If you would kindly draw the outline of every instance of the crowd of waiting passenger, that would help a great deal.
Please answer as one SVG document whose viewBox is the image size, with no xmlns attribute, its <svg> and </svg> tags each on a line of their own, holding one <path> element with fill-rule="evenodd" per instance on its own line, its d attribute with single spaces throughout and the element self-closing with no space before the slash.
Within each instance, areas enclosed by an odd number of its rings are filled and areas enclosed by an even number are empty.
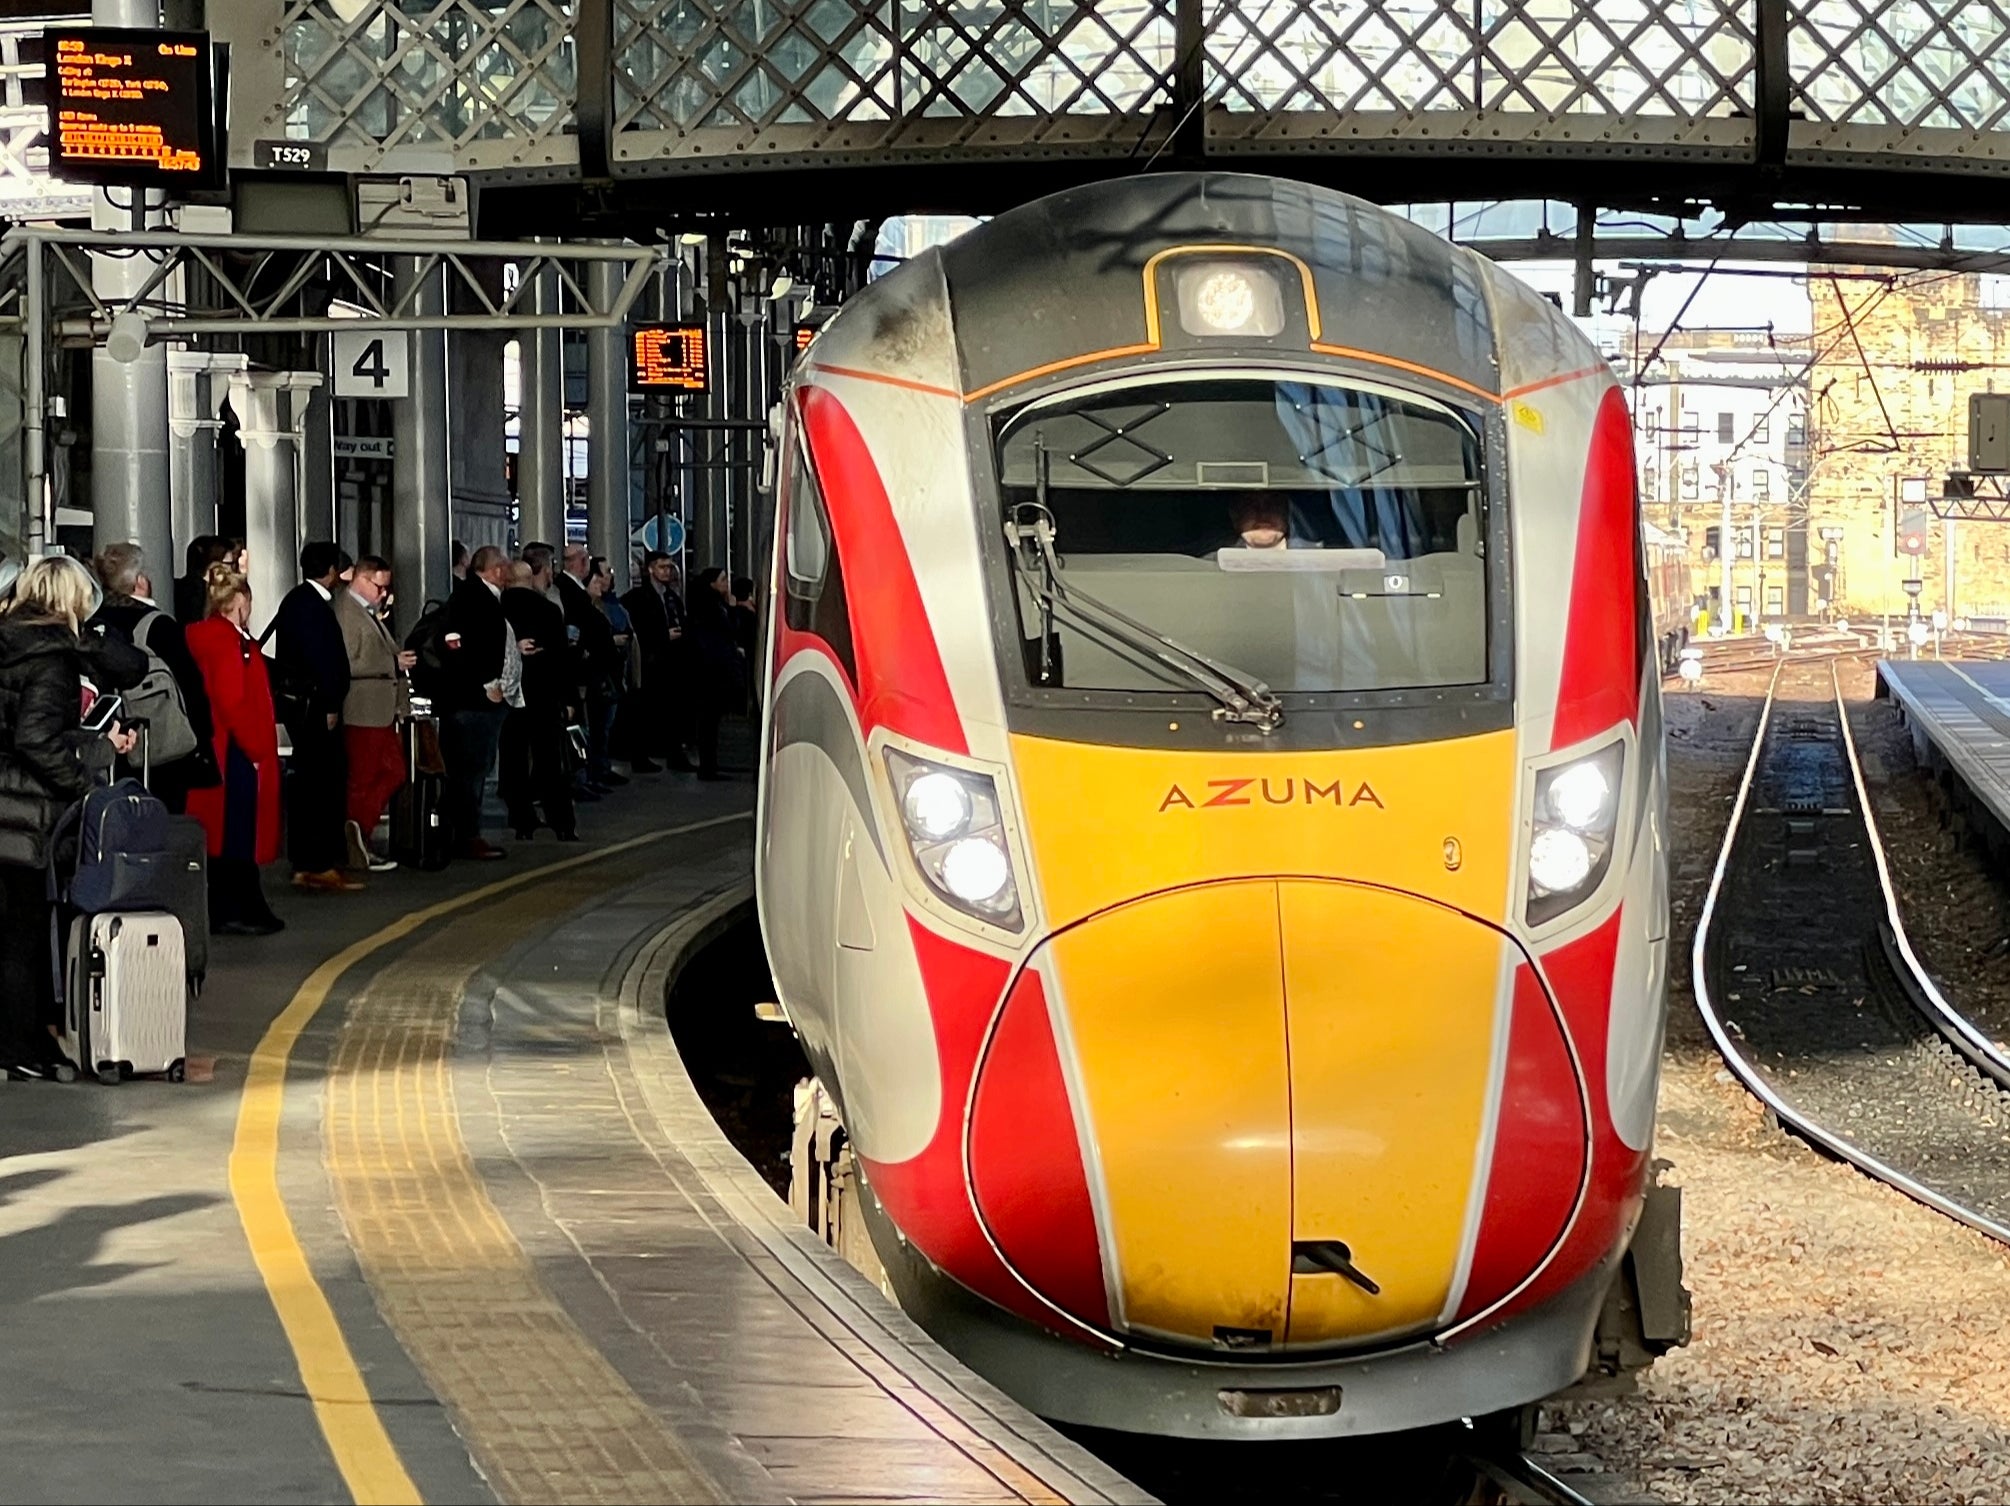
<svg viewBox="0 0 2010 1506">
<path fill-rule="evenodd" d="M 210 930 L 223 935 L 269 935 L 284 927 L 265 897 L 260 870 L 286 853 L 294 887 L 316 893 L 351 893 L 400 862 L 497 861 L 506 853 L 485 835 L 483 811 L 491 779 L 517 841 L 546 828 L 561 842 L 577 841 L 576 807 L 666 767 L 717 780 L 721 718 L 753 703 L 754 583 L 713 568 L 698 572 L 687 600 L 672 556 L 648 553 L 637 585 L 617 596 L 608 562 L 580 546 L 454 549 L 452 588 L 400 642 L 391 629 L 392 567 L 374 554 L 352 559 L 334 543 L 310 542 L 300 553 L 301 576 L 258 634 L 243 542 L 208 536 L 193 540 L 168 613 L 159 606 L 151 563 L 137 544 L 110 544 L 87 566 L 65 555 L 0 565 L 0 1065 L 12 1079 L 46 1076 L 58 1058 L 50 877 L 59 821 L 95 783 L 123 773 L 140 778 L 170 810 L 200 820 L 208 837 Z"/>
</svg>

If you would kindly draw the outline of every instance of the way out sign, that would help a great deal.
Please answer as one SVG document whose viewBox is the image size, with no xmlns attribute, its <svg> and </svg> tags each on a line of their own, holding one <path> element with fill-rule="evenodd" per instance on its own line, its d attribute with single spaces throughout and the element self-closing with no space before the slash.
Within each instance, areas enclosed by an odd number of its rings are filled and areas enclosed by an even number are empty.
<svg viewBox="0 0 2010 1506">
<path fill-rule="evenodd" d="M 409 396 L 409 334 L 405 332 L 338 331 L 331 336 L 333 392 L 336 397 L 403 398 Z"/>
</svg>

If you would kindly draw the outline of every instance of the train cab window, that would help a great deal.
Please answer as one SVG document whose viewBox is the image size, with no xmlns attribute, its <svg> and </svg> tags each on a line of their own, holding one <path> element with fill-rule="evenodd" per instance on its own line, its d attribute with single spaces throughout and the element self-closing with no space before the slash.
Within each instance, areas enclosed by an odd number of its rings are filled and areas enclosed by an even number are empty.
<svg viewBox="0 0 2010 1506">
<path fill-rule="evenodd" d="M 1034 685 L 1128 692 L 1191 688 L 1168 668 L 1154 641 L 1227 666 L 1283 695 L 1484 684 L 1488 680 L 1487 506 L 1477 419 L 1419 396 L 1316 379 L 1206 374 L 1104 383 L 1029 404 L 998 422 L 996 455 L 1022 647 Z"/>
<path fill-rule="evenodd" d="M 799 449 L 793 459 L 789 484 L 789 514 L 785 553 L 787 586 L 790 595 L 812 600 L 820 593 L 828 567 L 830 552 L 829 528 L 816 476 Z"/>
<path fill-rule="evenodd" d="M 833 540 L 828 511 L 811 460 L 799 444 L 793 447 L 786 487 L 786 533 L 784 537 L 784 619 L 792 630 L 819 636 L 849 673 L 856 674 L 848 611 L 840 561 Z"/>
</svg>

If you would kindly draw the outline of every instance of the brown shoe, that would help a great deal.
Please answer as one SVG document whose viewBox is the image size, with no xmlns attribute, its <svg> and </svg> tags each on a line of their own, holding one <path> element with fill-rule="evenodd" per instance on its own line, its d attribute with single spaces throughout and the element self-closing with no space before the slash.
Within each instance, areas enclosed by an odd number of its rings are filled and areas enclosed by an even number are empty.
<svg viewBox="0 0 2010 1506">
<path fill-rule="evenodd" d="M 363 882 L 348 876 L 340 870 L 330 869 L 317 872 L 301 872 L 294 874 L 292 881 L 295 887 L 314 892 L 352 892 L 362 890 L 365 886 Z"/>
<path fill-rule="evenodd" d="M 505 850 L 495 846 L 482 839 L 476 839 L 463 847 L 457 855 L 464 860 L 489 861 L 499 860 L 505 857 Z"/>
</svg>

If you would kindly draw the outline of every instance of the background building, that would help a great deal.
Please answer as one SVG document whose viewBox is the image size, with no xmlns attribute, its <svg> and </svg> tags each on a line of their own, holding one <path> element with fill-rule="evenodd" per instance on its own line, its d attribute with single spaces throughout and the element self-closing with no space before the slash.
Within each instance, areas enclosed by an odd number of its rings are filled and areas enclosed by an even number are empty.
<svg viewBox="0 0 2010 1506">
<path fill-rule="evenodd" d="M 1846 614 L 1899 613 L 1907 610 L 1906 578 L 1918 575 L 1922 610 L 1947 609 L 1954 616 L 2010 615 L 2010 526 L 1998 523 L 1941 521 L 1931 509 L 1949 471 L 1966 466 L 1968 398 L 1972 392 L 1996 390 L 2010 372 L 2010 278 L 1925 271 L 1893 277 L 1884 273 L 1810 277 L 1816 347 L 1809 377 L 1808 515 L 1823 572 L 1833 571 L 1833 596 Z M 1899 541 L 1908 513 L 1923 527 L 1926 546 L 1922 556 L 1903 555 Z"/>
<path fill-rule="evenodd" d="M 1808 351 L 1805 337 L 1777 335 L 1771 329 L 1716 329 L 1640 335 L 1638 346 L 1613 353 L 1633 401 L 1643 511 L 1651 522 L 1688 542 L 1698 590 L 1716 621 L 1722 613 L 1723 567 L 1730 555 L 1732 606 L 1749 620 L 1803 615 L 1819 609 L 1820 593 L 1812 588 L 1805 470 Z M 1782 283 L 1782 293 L 1799 298 L 1799 291 Z"/>
</svg>

